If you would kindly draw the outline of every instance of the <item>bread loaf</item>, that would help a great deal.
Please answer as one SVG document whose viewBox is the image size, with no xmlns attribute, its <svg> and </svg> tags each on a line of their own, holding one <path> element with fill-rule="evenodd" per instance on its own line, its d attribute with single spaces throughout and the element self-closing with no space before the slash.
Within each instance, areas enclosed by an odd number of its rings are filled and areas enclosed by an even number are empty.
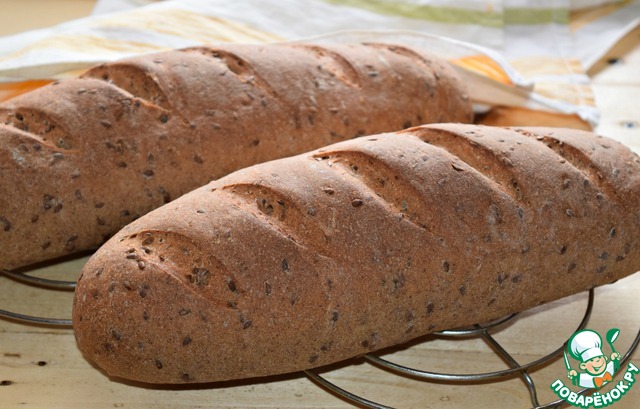
<svg viewBox="0 0 640 409">
<path fill-rule="evenodd" d="M 472 121 L 472 109 L 457 74 L 446 62 L 400 46 L 375 44 L 322 46 L 310 44 L 289 45 L 226 45 L 195 48 L 143 56 L 95 67 L 80 77 L 47 86 L 0 104 L 0 268 L 14 268 L 95 247 L 135 218 L 193 189 L 240 168 L 271 159 L 293 155 L 356 136 L 399 129 L 435 121 Z"/>
<path fill-rule="evenodd" d="M 434 331 L 484 322 L 620 279 L 640 269 L 640 158 L 620 144 L 585 131 L 548 128 L 513 129 L 451 124 L 416 127 L 402 132 L 362 137 L 296 156 L 246 168 L 199 188 L 131 223 L 97 251 L 85 265 L 74 298 L 73 323 L 79 348 L 110 375 L 150 383 L 182 383 L 218 381 L 291 372 L 324 365 L 397 344 Z"/>
</svg>

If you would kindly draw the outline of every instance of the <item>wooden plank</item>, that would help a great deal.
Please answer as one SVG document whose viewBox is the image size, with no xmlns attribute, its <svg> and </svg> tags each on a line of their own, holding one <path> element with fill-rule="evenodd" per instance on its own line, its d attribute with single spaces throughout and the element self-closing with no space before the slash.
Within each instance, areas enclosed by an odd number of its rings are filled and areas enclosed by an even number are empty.
<svg viewBox="0 0 640 409">
<path fill-rule="evenodd" d="M 0 36 L 10 35 L 29 30 L 49 27 L 67 21 L 78 18 L 84 17 L 90 14 L 97 0 L 23 0 L 19 1 L 13 0 L 0 0 Z"/>
<path fill-rule="evenodd" d="M 638 93 L 640 89 L 640 26 L 627 36 L 606 55 L 594 68 L 595 74 L 592 83 L 597 105 L 602 115 L 601 122 L 596 131 L 605 136 L 610 137 L 624 143 L 640 155 L 640 104 L 638 100 Z M 611 60 L 615 63 L 606 63 Z"/>
<path fill-rule="evenodd" d="M 51 408 L 122 407 L 151 408 L 193 408 L 208 404 L 225 408 L 346 408 L 351 406 L 321 389 L 300 374 L 255 380 L 183 387 L 152 387 L 111 379 L 85 360 L 77 349 L 71 331 L 27 326 L 0 320 L 0 383 L 11 383 L 0 387 L 0 402 L 9 407 Z M 387 373 L 361 360 L 356 360 L 325 373 L 326 377 L 346 389 L 382 403 L 402 408 L 421 407 L 455 408 L 465 406 L 486 407 L 526 407 L 529 403 L 529 396 L 523 383 L 517 378 L 496 384 L 472 383 L 449 385 L 437 382 L 421 382 Z M 513 323 L 493 335 L 521 363 L 535 360 L 559 347 L 576 329 L 586 305 L 587 295 L 580 294 L 526 311 Z M 430 336 L 423 341 L 391 350 L 383 357 L 398 363 L 437 372 L 474 373 L 506 369 L 505 364 L 493 354 L 487 344 L 477 339 L 452 340 L 447 338 Z M 640 326 L 640 315 L 629 312 L 637 309 L 637 296 L 640 292 L 640 275 L 633 275 L 614 284 L 598 288 L 595 308 L 589 326 L 602 334 L 612 327 L 621 328 L 621 335 L 615 346 L 621 351 L 626 351 Z M 0 287 L 0 305 L 34 313 L 44 310 L 62 317 L 69 312 L 71 293 L 45 294 L 4 279 Z M 548 387 L 556 378 L 563 378 L 565 371 L 562 360 L 557 360 L 534 375 L 542 402 L 555 399 Z M 615 404 L 620 408 L 632 408 L 640 397 L 640 388 L 634 388 L 628 397 Z M 637 352 L 632 361 L 640 367 L 640 358 Z"/>
<path fill-rule="evenodd" d="M 32 327 L 0 319 L 0 408 L 191 408 L 206 407 L 231 408 L 348 408 L 353 406 L 322 389 L 300 374 L 245 381 L 181 387 L 147 386 L 111 379 L 83 358 L 77 348 L 71 330 Z M 359 359 L 323 371 L 324 376 L 350 391 L 398 408 L 530 407 L 529 395 L 522 381 L 515 377 L 496 384 L 483 382 L 450 385 L 440 382 L 423 382 L 387 373 Z M 594 88 L 598 105 L 602 112 L 602 122 L 597 131 L 620 140 L 638 151 L 640 147 L 640 130 L 628 124 L 640 121 L 637 100 L 640 90 L 637 73 L 640 69 L 640 45 L 637 41 L 625 51 L 617 54 L 618 64 L 601 66 L 594 78 Z M 561 345 L 576 328 L 585 307 L 586 294 L 579 294 L 523 313 L 517 320 L 493 335 L 521 363 L 536 359 Z M 506 365 L 493 354 L 485 342 L 475 339 L 454 341 L 440 337 L 429 336 L 421 343 L 416 342 L 390 351 L 384 358 L 432 371 L 470 373 L 503 369 Z M 626 351 L 640 327 L 640 316 L 637 312 L 640 289 L 640 273 L 610 285 L 596 289 L 596 302 L 589 326 L 602 334 L 613 326 L 622 330 L 616 349 Z M 70 316 L 72 294 L 67 292 L 49 292 L 21 285 L 5 278 L 0 278 L 0 307 L 25 313 L 62 317 Z M 15 14 L 17 7 L 51 7 L 47 22 L 40 20 L 37 24 L 49 24 L 89 12 L 92 0 L 24 0 L 20 2 L 0 0 L 0 35 L 29 28 L 29 13 Z M 548 385 L 566 373 L 563 360 L 557 360 L 532 374 L 542 403 L 556 399 Z M 37 270 L 37 274 L 53 278 L 75 279 L 86 257 Z M 635 409 L 640 398 L 640 386 L 635 385 L 627 395 L 612 407 L 619 409 Z M 640 351 L 636 351 L 631 362 L 640 367 Z M 59 5 L 54 4 L 73 4 L 74 11 Z"/>
</svg>

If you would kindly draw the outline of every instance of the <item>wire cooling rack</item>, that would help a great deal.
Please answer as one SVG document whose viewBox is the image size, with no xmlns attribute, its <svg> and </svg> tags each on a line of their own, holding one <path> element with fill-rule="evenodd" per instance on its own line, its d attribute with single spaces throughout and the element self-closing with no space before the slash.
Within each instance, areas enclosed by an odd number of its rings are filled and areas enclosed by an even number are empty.
<svg viewBox="0 0 640 409">
<path fill-rule="evenodd" d="M 384 371 L 427 382 L 435 381 L 453 384 L 468 382 L 500 382 L 520 376 L 529 394 L 533 409 L 546 409 L 557 408 L 567 405 L 563 399 L 541 404 L 538 399 L 537 388 L 530 374 L 559 357 L 567 346 L 567 341 L 551 353 L 525 364 L 518 363 L 510 353 L 491 335 L 491 331 L 496 330 L 519 318 L 517 313 L 497 320 L 464 328 L 436 332 L 433 334 L 450 339 L 450 343 L 460 339 L 480 338 L 504 361 L 508 368 L 491 372 L 466 374 L 433 372 L 401 365 L 373 354 L 364 355 L 365 360 Z M 357 406 L 373 409 L 394 409 L 350 392 L 329 381 L 314 370 L 304 370 L 305 374 L 311 381 L 330 392 Z M 0 269 L 0 275 L 14 280 L 26 285 L 42 287 L 53 290 L 74 291 L 76 282 L 45 279 L 22 273 Z M 32 316 L 0 309 L 0 318 L 31 324 L 71 328 L 72 323 L 70 319 Z M 592 312 L 594 303 L 594 290 L 590 289 L 588 293 L 587 305 L 583 316 L 575 331 L 576 332 L 586 328 Z M 629 349 L 620 359 L 621 367 L 628 361 L 640 342 L 640 329 Z M 585 388 L 575 393 L 583 396 L 594 391 L 590 388 Z"/>
<path fill-rule="evenodd" d="M 479 338 L 489 345 L 494 353 L 498 355 L 507 365 L 507 369 L 492 372 L 461 374 L 433 372 L 401 365 L 373 354 L 368 354 L 363 357 L 373 365 L 385 371 L 398 375 L 427 382 L 432 381 L 444 382 L 451 384 L 483 381 L 491 383 L 504 381 L 516 377 L 520 377 L 528 391 L 533 409 L 545 409 L 558 408 L 569 405 L 562 399 L 542 404 L 538 400 L 537 388 L 530 374 L 561 356 L 567 346 L 566 342 L 550 353 L 536 360 L 523 364 L 518 363 L 510 353 L 492 336 L 490 332 L 506 325 L 517 319 L 519 314 L 513 315 L 494 321 L 465 328 L 437 332 L 433 334 L 448 338 L 454 343 L 457 339 Z M 305 373 L 308 378 L 322 387 L 357 406 L 374 409 L 393 409 L 393 407 L 383 405 L 352 393 L 327 380 L 314 370 L 306 370 Z M 588 302 L 582 319 L 575 331 L 576 332 L 586 328 L 594 305 L 594 290 L 590 289 L 588 293 Z M 640 342 L 640 329 L 629 349 L 620 359 L 621 367 L 628 361 Z M 595 391 L 591 388 L 585 388 L 575 393 L 579 395 L 585 395 Z"/>
</svg>

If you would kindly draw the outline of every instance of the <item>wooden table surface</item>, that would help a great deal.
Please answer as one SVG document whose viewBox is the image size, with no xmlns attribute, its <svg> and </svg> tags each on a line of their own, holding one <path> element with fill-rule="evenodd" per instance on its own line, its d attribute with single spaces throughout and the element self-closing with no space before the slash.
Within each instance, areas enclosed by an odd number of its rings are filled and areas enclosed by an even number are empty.
<svg viewBox="0 0 640 409">
<path fill-rule="evenodd" d="M 85 360 L 77 350 L 71 330 L 30 326 L 0 319 L 0 408 L 350 408 L 350 404 L 322 389 L 301 374 L 249 381 L 190 387 L 150 387 L 111 380 Z M 497 383 L 463 383 L 422 382 L 388 373 L 360 360 L 356 360 L 323 372 L 326 378 L 346 389 L 384 404 L 400 408 L 523 408 L 532 407 L 528 391 L 521 379 L 516 377 Z M 637 29 L 599 63 L 591 74 L 602 121 L 597 131 L 604 135 L 620 140 L 640 152 L 640 33 Z M 586 308 L 587 294 L 579 294 L 520 314 L 520 318 L 493 334 L 520 364 L 535 360 L 558 348 L 575 330 Z M 428 337 L 423 341 L 384 356 L 394 361 L 437 372 L 474 373 L 506 369 L 505 365 L 481 339 L 452 340 L 439 337 Z M 640 273 L 596 290 L 594 309 L 588 326 L 602 334 L 614 326 L 622 330 L 615 349 L 626 351 L 640 329 Z M 45 26 L 89 14 L 94 3 L 92 0 L 32 0 L 12 1 L 0 0 L 0 36 Z M 0 276 L 0 308 L 28 314 L 61 317 L 70 317 L 72 293 L 39 289 L 22 285 Z M 549 386 L 557 378 L 563 378 L 566 371 L 562 360 L 558 359 L 531 374 L 542 404 L 556 399 Z M 74 280 L 86 257 L 41 269 L 39 275 Z M 613 408 L 637 408 L 640 402 L 640 386 L 635 385 Z M 632 355 L 632 362 L 640 368 L 640 349 Z M 613 57 L 618 60 L 614 65 L 606 62 Z"/>
</svg>

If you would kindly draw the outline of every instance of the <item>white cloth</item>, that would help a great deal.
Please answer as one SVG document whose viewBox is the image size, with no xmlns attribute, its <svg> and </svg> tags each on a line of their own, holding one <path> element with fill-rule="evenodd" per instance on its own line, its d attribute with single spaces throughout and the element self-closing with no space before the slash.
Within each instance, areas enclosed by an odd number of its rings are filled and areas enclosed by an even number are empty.
<svg viewBox="0 0 640 409">
<path fill-rule="evenodd" d="M 605 4 L 606 11 L 583 20 L 577 28 L 572 25 L 572 12 L 578 3 L 568 0 L 462 0 L 233 0 L 99 0 L 92 16 L 48 28 L 0 38 L 0 82 L 13 83 L 35 79 L 59 79 L 73 76 L 93 65 L 139 54 L 216 42 L 268 42 L 287 41 L 324 36 L 327 41 L 340 38 L 345 31 L 357 30 L 361 38 L 374 37 L 379 40 L 399 38 L 389 30 L 405 32 L 406 38 L 417 39 L 429 37 L 432 45 L 434 38 L 446 37 L 437 50 L 442 57 L 451 59 L 464 71 L 479 75 L 464 78 L 471 85 L 471 95 L 496 95 L 495 100 L 482 102 L 496 105 L 519 106 L 577 115 L 594 126 L 600 121 L 586 70 L 625 33 L 640 24 L 640 1 L 590 0 L 590 4 Z M 507 72 L 493 76 L 495 65 Z M 463 56 L 450 54 L 466 48 L 468 54 Z"/>
</svg>

